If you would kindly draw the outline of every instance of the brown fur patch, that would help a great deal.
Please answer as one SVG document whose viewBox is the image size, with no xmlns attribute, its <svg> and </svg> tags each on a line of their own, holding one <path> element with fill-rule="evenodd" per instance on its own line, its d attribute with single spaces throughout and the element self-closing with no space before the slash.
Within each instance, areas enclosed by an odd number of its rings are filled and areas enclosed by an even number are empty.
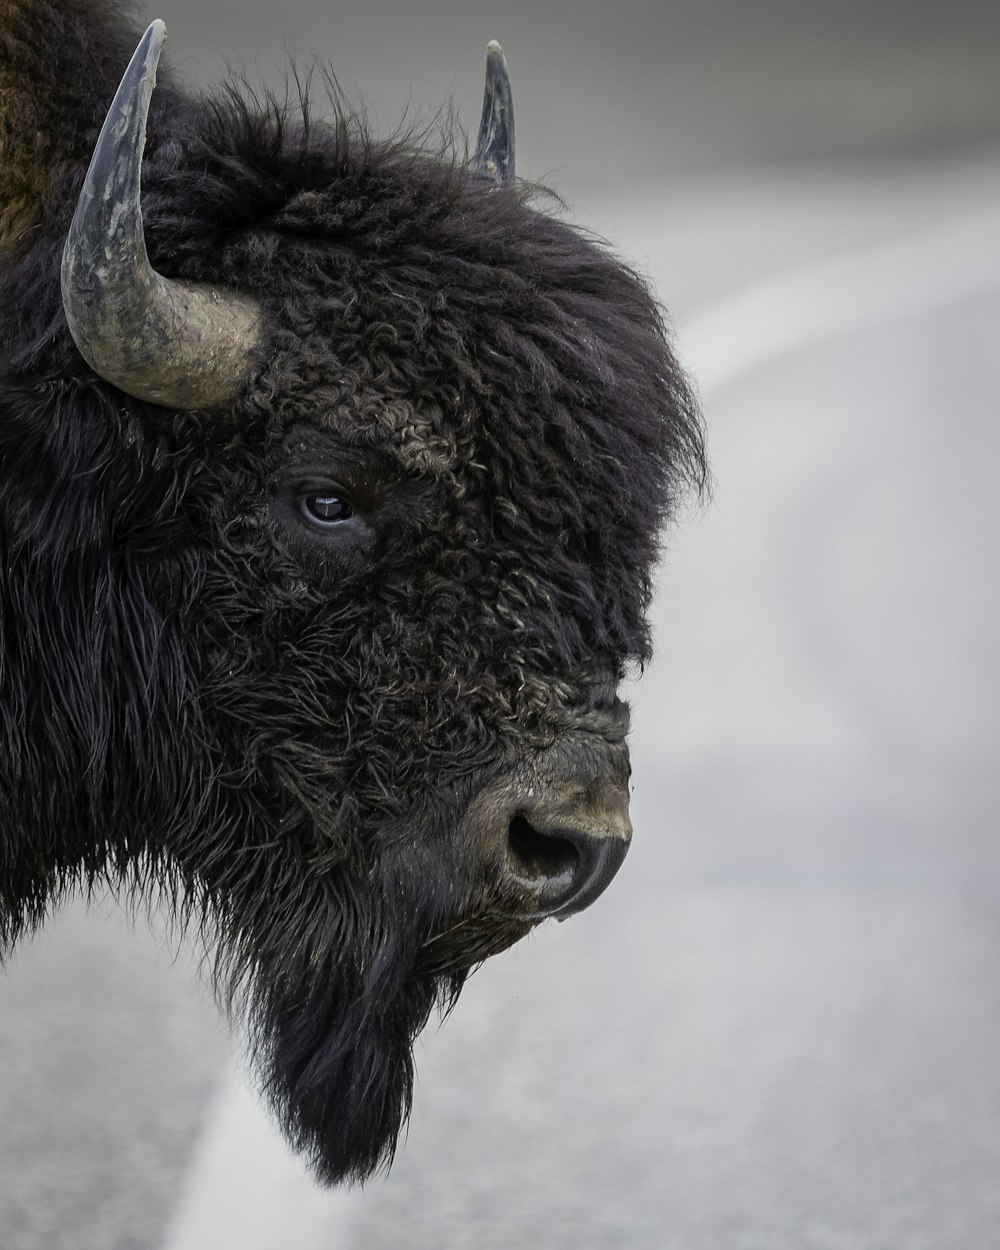
<svg viewBox="0 0 1000 1250">
<path fill-rule="evenodd" d="M 49 190 L 51 175 L 50 145 L 43 131 L 31 125 L 31 112 L 24 109 L 20 86 L 12 75 L 3 75 L 0 79 L 0 246 L 19 242 L 38 222 Z"/>
<path fill-rule="evenodd" d="M 13 0 L 0 0 L 0 28 L 4 32 L 0 42 L 0 246 L 16 243 L 39 221 L 51 180 L 52 149 L 51 130 L 46 124 L 45 94 L 51 84 L 31 80 L 30 5 Z M 25 55 L 22 62 L 18 55 L 22 50 Z"/>
<path fill-rule="evenodd" d="M 115 7 L 104 0 L 0 0 L 0 247 L 16 245 L 43 220 L 55 173 L 68 161 L 86 161 L 111 96 L 128 59 L 131 34 L 109 22 Z"/>
</svg>

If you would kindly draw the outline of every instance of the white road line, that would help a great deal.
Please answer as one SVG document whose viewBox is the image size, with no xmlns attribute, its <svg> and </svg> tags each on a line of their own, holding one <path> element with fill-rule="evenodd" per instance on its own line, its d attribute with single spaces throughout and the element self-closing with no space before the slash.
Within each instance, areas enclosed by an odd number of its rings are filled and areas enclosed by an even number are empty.
<svg viewBox="0 0 1000 1250">
<path fill-rule="evenodd" d="M 182 1198 L 165 1240 L 165 1250 L 305 1250 L 333 1250 L 347 1226 L 349 1209 L 362 1199 L 361 1191 L 322 1189 L 311 1179 L 301 1160 L 292 1154 L 262 1109 L 245 1076 L 242 1065 L 234 1060 L 225 1071 L 207 1113 L 205 1126 L 188 1173 Z"/>
<path fill-rule="evenodd" d="M 679 356 L 707 395 L 783 355 L 841 335 L 921 314 L 993 290 L 1000 282 L 1000 209 L 961 216 L 906 238 L 796 268 L 749 287 L 698 312 L 679 331 Z"/>
<path fill-rule="evenodd" d="M 1000 283 L 1000 210 L 963 216 L 907 238 L 800 267 L 750 287 L 697 313 L 680 332 L 679 354 L 707 395 L 736 381 L 745 374 L 781 356 L 837 336 L 930 311 L 995 289 Z M 234 1064 L 224 1075 L 210 1110 L 164 1250 L 216 1250 L 231 1246 L 244 1250 L 332 1250 L 347 1243 L 352 1213 L 365 1198 L 360 1191 L 324 1191 L 314 1184 L 300 1161 L 292 1156 L 249 1090 L 239 1067 Z"/>
</svg>

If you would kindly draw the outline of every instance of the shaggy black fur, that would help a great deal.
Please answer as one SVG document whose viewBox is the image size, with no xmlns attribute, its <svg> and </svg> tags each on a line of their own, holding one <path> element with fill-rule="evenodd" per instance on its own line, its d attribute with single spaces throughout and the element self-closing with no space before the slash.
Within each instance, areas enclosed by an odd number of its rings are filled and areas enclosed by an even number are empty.
<svg viewBox="0 0 1000 1250">
<path fill-rule="evenodd" d="M 140 890 L 166 885 L 182 917 L 201 916 L 217 940 L 219 984 L 246 1013 L 267 1090 L 292 1142 L 307 1152 L 321 1178 L 362 1177 L 390 1157 L 412 1093 L 411 1044 L 435 1002 L 453 1000 L 470 966 L 526 932 L 503 882 L 469 849 L 463 814 L 482 788 L 546 751 L 573 747 L 625 759 L 612 691 L 627 666 L 648 657 L 647 609 L 659 535 L 682 485 L 705 474 L 697 412 L 646 286 L 597 242 L 532 207 L 524 187 L 495 189 L 453 154 L 425 155 L 404 141 L 378 143 L 344 109 L 327 125 L 232 89 L 195 101 L 161 83 L 155 95 L 143 176 L 147 238 L 152 262 L 164 274 L 212 281 L 255 294 L 266 304 L 270 338 L 234 412 L 173 412 L 131 399 L 89 371 L 70 340 L 59 301 L 59 255 L 96 134 L 138 34 L 99 0 L 0 0 L 0 940 L 8 947 L 71 887 L 106 877 Z M 368 524 L 317 537 L 296 511 L 302 496 L 335 482 Z"/>
</svg>

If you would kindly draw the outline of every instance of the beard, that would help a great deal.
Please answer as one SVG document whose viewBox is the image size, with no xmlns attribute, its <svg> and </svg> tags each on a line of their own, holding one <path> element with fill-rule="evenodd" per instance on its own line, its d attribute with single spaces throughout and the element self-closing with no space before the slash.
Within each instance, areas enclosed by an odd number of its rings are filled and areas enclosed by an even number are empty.
<svg viewBox="0 0 1000 1250">
<path fill-rule="evenodd" d="M 436 1005 L 446 1015 L 455 1005 L 470 971 L 487 957 L 511 945 L 532 926 L 484 913 L 434 924 L 413 898 L 409 907 L 401 910 L 375 909 L 369 895 L 363 922 L 354 908 L 354 925 L 345 925 L 346 899 L 326 911 L 328 920 L 337 917 L 320 940 L 315 922 L 307 934 L 278 941 L 272 918 L 266 944 L 243 942 L 241 987 L 228 1001 L 241 1001 L 261 1090 L 291 1148 L 303 1154 L 319 1183 L 360 1182 L 391 1165 L 399 1136 L 410 1112 L 414 1083 L 413 1044 Z"/>
<path fill-rule="evenodd" d="M 413 1044 L 436 1006 L 446 1015 L 455 1005 L 471 970 L 485 959 L 511 945 L 534 926 L 516 917 L 519 899 L 504 899 L 499 883 L 483 877 L 480 862 L 463 851 L 464 832 L 451 815 L 454 796 L 446 809 L 383 820 L 365 830 L 345 823 L 352 836 L 326 836 L 321 842 L 342 848 L 338 862 L 322 867 L 287 852 L 296 832 L 304 845 L 315 845 L 308 824 L 298 831 L 292 819 L 284 822 L 281 842 L 265 837 L 243 861 L 245 871 L 214 908 L 215 981 L 225 1008 L 245 1024 L 257 1083 L 289 1145 L 304 1156 L 319 1183 L 360 1182 L 391 1163 L 411 1107 L 414 1084 Z"/>
<path fill-rule="evenodd" d="M 295 970 L 255 996 L 252 1032 L 266 1097 L 290 1146 L 304 1155 L 319 1182 L 362 1181 L 391 1164 L 399 1135 L 410 1111 L 414 1079 L 413 1043 L 436 1004 L 448 1005 L 457 999 L 465 974 L 447 979 L 411 974 L 401 981 L 392 970 L 372 968 L 355 984 L 339 969 L 312 966 Z"/>
</svg>

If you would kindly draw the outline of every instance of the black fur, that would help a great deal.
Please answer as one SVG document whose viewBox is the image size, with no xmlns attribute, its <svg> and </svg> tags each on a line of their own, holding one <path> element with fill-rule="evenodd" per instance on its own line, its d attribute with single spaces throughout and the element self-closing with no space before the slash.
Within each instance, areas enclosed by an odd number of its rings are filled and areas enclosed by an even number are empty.
<svg viewBox="0 0 1000 1250">
<path fill-rule="evenodd" d="M 173 412 L 131 399 L 89 371 L 68 335 L 58 293 L 59 254 L 94 140 L 137 33 L 96 0 L 0 0 L 0 940 L 8 947 L 71 887 L 106 878 L 137 890 L 168 888 L 181 918 L 198 917 L 217 943 L 219 984 L 248 1020 L 267 1091 L 292 1142 L 307 1152 L 321 1178 L 362 1177 L 390 1158 L 412 1091 L 411 1044 L 436 1001 L 452 1002 L 469 968 L 528 929 L 463 837 L 463 813 L 481 788 L 542 748 L 621 736 L 606 715 L 610 688 L 650 651 L 646 617 L 660 532 L 684 483 L 704 479 L 698 414 L 647 287 L 599 243 L 533 207 L 525 187 L 495 189 L 451 151 L 427 155 L 405 139 L 379 143 L 343 108 L 328 124 L 233 88 L 192 101 L 162 81 L 155 95 L 142 181 L 151 261 L 163 274 L 219 283 L 255 294 L 266 304 L 269 340 L 234 412 Z M 351 545 L 314 541 L 291 514 L 292 481 L 316 463 L 334 466 L 380 498 L 377 532 Z"/>
</svg>

